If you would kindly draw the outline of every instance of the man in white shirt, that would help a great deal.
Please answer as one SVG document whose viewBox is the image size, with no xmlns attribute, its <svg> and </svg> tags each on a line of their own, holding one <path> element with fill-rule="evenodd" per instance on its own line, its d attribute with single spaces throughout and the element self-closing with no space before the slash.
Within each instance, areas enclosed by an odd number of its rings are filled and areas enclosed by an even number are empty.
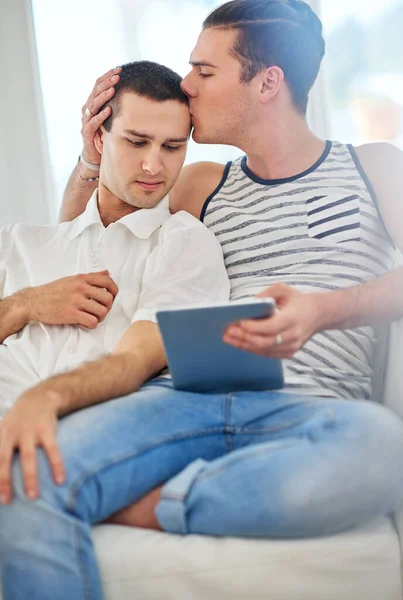
<svg viewBox="0 0 403 600">
<path fill-rule="evenodd" d="M 55 374 L 72 370 L 87 361 L 96 359 L 112 352 L 124 334 L 134 322 L 154 321 L 153 311 L 158 307 L 187 303 L 211 302 L 228 299 L 229 285 L 222 259 L 222 251 L 214 236 L 196 219 L 184 212 L 170 217 L 167 194 L 179 175 L 185 157 L 190 128 L 190 117 L 186 98 L 179 88 L 180 77 L 161 65 L 144 62 L 124 66 L 119 94 L 119 105 L 113 119 L 106 122 L 103 134 L 99 133 L 96 144 L 103 155 L 99 184 L 85 212 L 73 222 L 54 227 L 21 225 L 0 229 L 0 297 L 6 296 L 0 305 L 0 415 L 26 390 Z"/>
<path fill-rule="evenodd" d="M 41 446 L 49 459 L 54 482 L 64 482 L 66 474 L 56 439 L 57 419 L 84 407 L 132 393 L 167 366 L 154 310 L 177 305 L 224 302 L 229 299 L 229 286 L 220 246 L 214 235 L 189 213 L 181 212 L 171 217 L 168 205 L 168 194 L 182 169 L 191 127 L 187 100 L 180 88 L 181 77 L 163 66 L 146 61 L 124 65 L 112 116 L 98 133 L 96 142 L 102 157 L 98 186 L 84 213 L 72 222 L 55 226 L 15 225 L 0 229 L 0 322 L 0 405 L 4 414 L 0 427 L 2 483 L 11 463 L 15 448 L 19 448 L 25 480 L 25 495 L 32 500 L 39 497 L 35 446 Z M 70 448 L 79 472 L 86 468 L 84 457 L 72 444 Z M 11 502 L 13 493 L 10 485 L 7 492 L 2 486 L 0 502 Z M 105 443 L 96 442 L 98 449 L 108 459 L 107 433 Z M 131 446 L 132 432 L 125 438 Z M 80 435 L 80 427 L 74 427 L 75 435 Z"/>
</svg>

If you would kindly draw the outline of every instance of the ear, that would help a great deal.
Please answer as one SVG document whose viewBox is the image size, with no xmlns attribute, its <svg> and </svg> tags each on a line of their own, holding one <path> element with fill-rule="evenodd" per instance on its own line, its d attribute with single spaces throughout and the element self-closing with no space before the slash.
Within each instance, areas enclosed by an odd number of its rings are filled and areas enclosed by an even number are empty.
<svg viewBox="0 0 403 600">
<path fill-rule="evenodd" d="M 103 125 L 101 125 L 101 126 L 96 132 L 94 138 L 94 144 L 98 152 L 102 155 L 103 153 L 103 145 L 104 141 L 105 129 Z"/>
<path fill-rule="evenodd" d="M 260 102 L 264 104 L 269 101 L 277 95 L 284 81 L 284 73 L 282 69 L 276 66 L 272 66 L 262 71 L 260 78 Z"/>
</svg>

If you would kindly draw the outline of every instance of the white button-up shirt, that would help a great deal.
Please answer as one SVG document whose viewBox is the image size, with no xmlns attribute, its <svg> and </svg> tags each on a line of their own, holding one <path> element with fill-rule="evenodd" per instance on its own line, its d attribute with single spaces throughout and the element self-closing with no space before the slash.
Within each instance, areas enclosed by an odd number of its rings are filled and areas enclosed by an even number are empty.
<svg viewBox="0 0 403 600">
<path fill-rule="evenodd" d="M 38 286 L 71 275 L 107 269 L 120 290 L 105 320 L 92 331 L 80 326 L 54 326 L 31 322 L 19 332 L 8 337 L 0 346 L 0 414 L 10 406 L 23 391 L 54 374 L 71 370 L 86 361 L 94 360 L 111 352 L 131 323 L 140 320 L 155 320 L 155 309 L 185 305 L 228 302 L 230 288 L 220 245 L 213 234 L 197 219 L 183 211 L 170 216 L 167 197 L 152 209 L 142 209 L 126 216 L 105 228 L 100 218 L 96 192 L 87 205 L 86 211 L 72 222 L 51 226 L 43 226 L 19 224 L 0 229 L 0 298 L 9 296 L 24 288 Z"/>
</svg>

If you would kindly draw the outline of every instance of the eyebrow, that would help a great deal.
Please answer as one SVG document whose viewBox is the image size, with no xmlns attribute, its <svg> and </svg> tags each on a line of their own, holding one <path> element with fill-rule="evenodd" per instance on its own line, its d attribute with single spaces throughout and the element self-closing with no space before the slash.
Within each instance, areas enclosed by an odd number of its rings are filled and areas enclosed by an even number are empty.
<svg viewBox="0 0 403 600">
<path fill-rule="evenodd" d="M 125 134 L 133 136 L 138 137 L 145 140 L 154 140 L 156 136 L 154 136 L 131 129 L 127 129 L 123 131 Z M 183 143 L 188 141 L 188 137 L 183 137 L 179 138 L 170 138 L 166 140 L 165 139 L 165 143 L 169 142 L 170 143 Z"/>
<path fill-rule="evenodd" d="M 202 61 L 189 61 L 189 64 L 192 66 L 197 67 L 201 67 L 205 66 L 214 68 L 218 68 L 217 66 L 205 60 L 200 60 Z"/>
</svg>

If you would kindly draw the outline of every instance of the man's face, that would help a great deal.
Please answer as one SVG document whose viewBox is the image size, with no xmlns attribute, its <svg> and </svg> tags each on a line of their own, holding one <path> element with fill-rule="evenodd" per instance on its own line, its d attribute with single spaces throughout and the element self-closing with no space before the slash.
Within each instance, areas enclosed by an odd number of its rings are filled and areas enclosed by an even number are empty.
<svg viewBox="0 0 403 600">
<path fill-rule="evenodd" d="M 244 129 L 252 117 L 253 109 L 250 85 L 240 82 L 241 72 L 241 63 L 231 55 L 231 51 L 237 38 L 237 33 L 234 29 L 227 31 L 213 28 L 203 30 L 191 55 L 190 62 L 192 69 L 181 83 L 182 90 L 188 95 L 194 128 L 193 137 L 196 142 L 203 143 L 212 143 L 237 145 Z"/>
<path fill-rule="evenodd" d="M 118 115 L 114 117 L 110 131 L 103 131 L 102 139 L 101 185 L 105 186 L 112 195 L 135 208 L 152 208 L 166 196 L 178 177 L 184 162 L 190 129 L 190 116 L 188 107 L 176 100 L 157 102 L 140 96 L 131 92 L 124 92 L 120 99 L 120 110 Z"/>
</svg>

